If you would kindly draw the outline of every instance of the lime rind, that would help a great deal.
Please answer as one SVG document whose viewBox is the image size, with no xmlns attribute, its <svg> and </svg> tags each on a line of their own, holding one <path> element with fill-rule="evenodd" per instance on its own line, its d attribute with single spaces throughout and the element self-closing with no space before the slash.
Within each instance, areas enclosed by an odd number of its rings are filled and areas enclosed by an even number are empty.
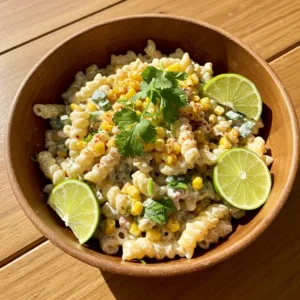
<svg viewBox="0 0 300 300">
<path fill-rule="evenodd" d="M 48 200 L 48 204 L 53 208 L 65 224 L 66 226 L 70 228 L 81 244 L 83 244 L 90 239 L 97 228 L 100 216 L 100 211 L 98 202 L 92 190 L 86 183 L 73 179 L 64 181 L 56 186 L 51 193 Z"/>
<path fill-rule="evenodd" d="M 215 167 L 213 173 L 213 181 L 216 192 L 227 202 L 231 205 L 239 209 L 250 210 L 256 209 L 265 203 L 271 190 L 272 183 L 270 173 L 268 168 L 262 159 L 257 154 L 250 150 L 242 148 L 236 148 L 227 151 L 221 155 L 216 166 Z M 240 177 L 243 171 L 246 172 L 247 180 L 242 180 Z"/>
<path fill-rule="evenodd" d="M 262 111 L 262 101 L 259 92 L 253 82 L 246 78 L 238 74 L 230 73 L 225 74 L 217 75 L 207 82 L 203 88 L 204 95 L 209 97 L 213 99 L 222 105 L 227 106 L 243 114 L 252 119 L 257 120 L 260 118 Z"/>
</svg>

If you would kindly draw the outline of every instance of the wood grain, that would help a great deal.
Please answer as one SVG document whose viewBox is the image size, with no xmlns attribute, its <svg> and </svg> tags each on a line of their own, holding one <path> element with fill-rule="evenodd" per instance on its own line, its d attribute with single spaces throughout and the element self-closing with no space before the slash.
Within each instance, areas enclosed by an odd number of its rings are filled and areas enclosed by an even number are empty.
<svg viewBox="0 0 300 300">
<path fill-rule="evenodd" d="M 170 2 L 165 0 L 155 1 L 134 0 L 123 3 L 47 35 L 19 48 L 0 56 L 0 69 L 6 71 L 0 73 L 0 84 L 1 88 L 0 99 L 1 105 L 0 110 L 2 118 L 0 120 L 0 153 L 3 153 L 3 137 L 7 116 L 12 99 L 23 79 L 36 62 L 48 51 L 58 43 L 78 31 L 111 18 L 122 16 L 125 12 L 131 14 L 157 12 L 181 15 L 209 22 L 225 29 L 241 38 L 267 59 L 297 41 L 298 36 L 296 31 L 300 23 L 295 21 L 300 10 L 296 8 L 300 2 L 295 3 L 274 1 L 245 1 L 240 6 L 236 0 L 225 1 L 221 3 L 216 0 L 210 2 L 194 1 L 192 6 L 188 0 Z M 6 206 L 0 210 L 0 237 L 5 241 L 10 241 L 10 243 L 2 243 L 2 250 L 0 254 L 0 262 L 4 263 L 13 258 L 16 252 L 20 253 L 32 245 L 41 235 L 26 217 L 15 200 L 10 188 L 4 165 L 4 158 L 0 154 L 0 169 L 2 173 L 0 180 L 0 193 L 4 193 L 3 200 Z M 287 26 L 282 26 L 282 19 L 278 18 L 278 14 L 287 15 L 285 21 Z M 8 220 L 19 220 L 12 224 Z M 245 26 L 247 28 L 245 35 Z"/>
<path fill-rule="evenodd" d="M 58 299 L 63 298 L 78 299 L 89 297 L 108 299 L 198 299 L 201 294 L 201 299 L 217 299 L 230 300 L 234 299 L 253 300 L 293 300 L 298 298 L 300 290 L 300 233 L 299 218 L 300 210 L 298 197 L 300 190 L 300 171 L 289 200 L 276 220 L 258 240 L 237 255 L 220 264 L 201 272 L 178 277 L 161 279 L 137 278 L 113 275 L 103 272 L 101 276 L 99 270 L 75 260 L 47 242 L 3 268 L 1 273 L 3 279 L 0 283 L 4 292 L 1 297 L 5 299 L 17 299 L 21 297 L 28 299 Z M 297 48 L 271 63 L 271 65 L 284 83 L 298 111 L 298 118 L 300 118 L 299 106 L 300 102 L 299 96 L 300 89 L 298 81 L 292 79 L 300 67 L 300 47 Z"/>
<path fill-rule="evenodd" d="M 7 0 L 9 1 L 0 2 L 0 53 L 21 44 L 64 26 L 82 18 L 86 17 L 111 5 L 120 2 L 117 0 L 92 0 L 83 2 L 82 0 L 62 0 L 58 1 L 36 0 Z"/>
<path fill-rule="evenodd" d="M 299 27 L 297 20 L 299 12 L 299 1 L 294 2 L 282 1 L 244 1 L 242 5 L 238 5 L 238 1 L 232 0 L 220 2 L 215 0 L 210 2 L 186 1 L 152 1 L 132 0 L 118 5 L 45 36 L 19 48 L 0 56 L 0 69 L 6 71 L 0 73 L 1 92 L 0 97 L 1 105 L 0 110 L 2 117 L 0 121 L 0 153 L 3 153 L 3 131 L 6 121 L 6 117 L 13 97 L 19 85 L 33 65 L 50 49 L 63 39 L 80 30 L 104 20 L 126 14 L 132 14 L 154 12 L 176 14 L 203 20 L 219 26 L 241 38 L 267 59 L 298 41 L 297 31 Z M 10 189 L 4 166 L 4 160 L 1 154 L 0 159 L 0 168 L 2 172 L 0 182 L 0 192 L 6 207 L 0 210 L 0 232 L 1 240 L 10 242 L 2 243 L 2 249 L 0 253 L 0 261 L 12 257 L 16 253 L 28 248 L 33 243 L 42 236 L 33 226 L 20 209 Z M 12 223 L 10 220 L 17 220 Z"/>
</svg>

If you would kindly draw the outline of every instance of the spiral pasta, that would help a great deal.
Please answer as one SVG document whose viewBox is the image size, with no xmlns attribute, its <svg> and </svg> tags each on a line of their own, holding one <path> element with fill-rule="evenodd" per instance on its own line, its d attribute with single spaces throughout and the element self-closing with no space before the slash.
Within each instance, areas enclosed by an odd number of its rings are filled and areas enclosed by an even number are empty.
<svg viewBox="0 0 300 300">
<path fill-rule="evenodd" d="M 187 252 L 187 258 L 191 258 L 193 254 L 196 243 L 202 241 L 208 233 L 209 230 L 213 228 L 218 224 L 219 220 L 229 214 L 229 209 L 225 206 L 221 204 L 213 204 L 208 206 L 204 212 L 200 212 L 199 216 L 186 223 L 186 228 L 183 232 L 178 242 L 178 244 L 184 248 Z"/>
<path fill-rule="evenodd" d="M 102 250 L 104 252 L 107 254 L 115 254 L 118 252 L 119 248 L 119 244 L 115 236 L 114 235 L 110 236 L 102 235 L 104 236 L 99 237 L 99 243 Z"/>
<path fill-rule="evenodd" d="M 55 160 L 52 156 L 48 151 L 42 151 L 44 152 L 40 152 L 37 156 L 37 160 L 40 166 L 40 168 L 46 177 L 52 180 L 53 184 L 56 185 L 61 182 L 65 179 L 65 174 L 63 170 L 57 165 Z"/>
<path fill-rule="evenodd" d="M 95 183 L 96 184 L 100 185 L 102 180 L 104 180 L 107 176 L 119 162 L 120 160 L 120 155 L 116 148 L 110 148 L 108 154 L 104 156 L 100 159 L 100 163 L 95 165 L 94 166 L 91 171 L 87 173 L 84 177 L 84 179 Z"/>
<path fill-rule="evenodd" d="M 36 104 L 33 106 L 33 110 L 36 115 L 43 118 L 44 119 L 54 119 L 66 113 L 66 105 L 50 104 Z"/>
<path fill-rule="evenodd" d="M 228 235 L 232 232 L 232 226 L 230 220 L 226 219 L 221 219 L 215 228 L 209 230 L 208 233 L 203 240 L 197 243 L 197 245 L 203 249 L 208 249 L 211 243 L 218 243 L 219 239 L 222 238 L 223 238 Z"/>
<path fill-rule="evenodd" d="M 123 245 L 123 252 L 122 259 L 127 260 L 137 259 L 141 259 L 146 256 L 160 260 L 166 257 L 172 259 L 177 255 L 184 258 L 185 254 L 183 248 L 178 245 L 177 241 L 169 242 L 153 242 L 145 238 L 139 238 L 135 240 L 127 240 Z"/>
<path fill-rule="evenodd" d="M 111 65 L 126 65 L 133 61 L 135 61 L 137 56 L 136 55 L 133 51 L 127 51 L 127 54 L 123 55 L 111 55 Z"/>
<path fill-rule="evenodd" d="M 189 166 L 186 162 L 183 156 L 180 155 L 177 160 L 174 164 L 168 164 L 164 162 L 163 162 L 159 165 L 159 169 L 162 174 L 169 176 L 182 174 L 186 174 L 187 170 L 188 170 Z"/>
<path fill-rule="evenodd" d="M 127 207 L 131 206 L 130 205 L 130 200 L 128 196 L 122 193 L 121 192 L 119 187 L 118 186 L 114 186 L 110 188 L 110 189 L 107 193 L 107 199 L 111 207 L 116 210 L 119 214 L 123 214 L 123 216 L 126 212 Z"/>
<path fill-rule="evenodd" d="M 149 197 L 150 196 L 154 197 L 157 194 L 158 190 L 158 186 L 154 181 L 153 184 L 153 193 L 154 194 L 150 195 L 148 189 L 148 185 L 149 179 L 151 179 L 150 175 L 147 174 L 140 171 L 136 171 L 132 176 L 133 180 L 133 184 L 145 195 Z"/>
<path fill-rule="evenodd" d="M 161 58 L 162 55 L 160 51 L 156 50 L 156 45 L 153 41 L 149 39 L 148 42 L 147 46 L 144 50 L 147 55 L 148 56 L 153 59 L 154 58 Z"/>
</svg>

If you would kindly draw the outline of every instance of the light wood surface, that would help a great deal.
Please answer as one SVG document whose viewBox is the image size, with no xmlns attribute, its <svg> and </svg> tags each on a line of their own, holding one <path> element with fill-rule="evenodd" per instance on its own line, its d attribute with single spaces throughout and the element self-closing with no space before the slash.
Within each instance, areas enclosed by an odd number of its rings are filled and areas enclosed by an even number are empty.
<svg viewBox="0 0 300 300">
<path fill-rule="evenodd" d="M 300 252 L 299 189 L 300 179 L 298 175 L 292 194 L 280 215 L 267 231 L 253 244 L 235 257 L 203 272 L 182 277 L 166 279 L 136 279 L 103 273 L 68 256 L 48 242 L 34 248 L 38 244 L 45 240 L 25 216 L 19 207 L 10 188 L 4 167 L 5 161 L 1 154 L 0 161 L 0 193 L 1 197 L 0 222 L 0 236 L 1 242 L 0 261 L 4 264 L 15 259 L 1 271 L 0 299 L 56 299 L 61 298 L 80 299 L 85 297 L 102 295 L 103 299 L 141 299 L 170 299 L 175 298 L 189 299 L 201 297 L 205 299 L 297 299 L 300 291 Z M 293 101 L 299 118 L 300 114 L 300 86 L 297 74 L 300 68 L 299 30 L 300 26 L 300 1 L 245 1 L 239 5 L 240 1 L 213 1 L 209 3 L 200 1 L 147 1 L 135 0 L 121 3 L 97 13 L 99 9 L 96 5 L 88 12 L 87 8 L 73 11 L 67 22 L 59 23 L 54 17 L 39 6 L 24 8 L 23 14 L 32 14 L 33 10 L 41 16 L 44 12 L 52 27 L 41 31 L 35 36 L 31 21 L 5 21 L 14 23 L 9 32 L 13 44 L 6 44 L 1 37 L 0 46 L 5 45 L 4 49 L 17 48 L 0 55 L 1 116 L 0 125 L 0 153 L 3 154 L 3 137 L 7 114 L 14 95 L 23 78 L 38 59 L 60 41 L 76 32 L 100 21 L 126 14 L 131 14 L 153 12 L 172 13 L 210 22 L 227 30 L 240 38 L 268 60 L 281 79 Z M 6 4 L 5 8 L 11 12 L 15 9 L 15 0 L 0 1 L 0 6 Z M 25 40 L 16 42 L 27 24 L 32 32 L 26 32 Z M 67 7 L 73 7 L 71 4 L 79 1 L 64 1 Z M 56 9 L 57 20 L 62 20 L 59 9 Z M 42 36 L 24 45 L 21 43 Z M 81 17 L 97 12 L 77 22 Z M 18 1 L 20 7 L 28 2 Z M 2 33 L 3 24 L 1 19 L 0 29 Z M 73 23 L 60 29 L 56 29 L 72 22 Z M 48 34 L 53 28 L 58 30 Z M 40 22 L 39 30 L 44 27 Z M 0 8 L 0 16 L 4 12 Z M 38 16 L 37 22 L 41 21 Z"/>
<path fill-rule="evenodd" d="M 147 1 L 141 0 L 130 0 L 117 5 L 51 33 L 7 53 L 0 55 L 0 70 L 7 70 L 0 73 L 0 81 L 2 89 L 0 96 L 1 105 L 0 110 L 4 117 L 0 119 L 0 153 L 3 153 L 3 137 L 6 119 L 12 99 L 25 76 L 39 59 L 62 40 L 83 29 L 106 20 L 124 15 L 143 13 L 165 13 L 185 16 L 209 22 L 226 30 L 240 38 L 259 53 L 264 59 L 270 59 L 283 51 L 291 47 L 299 41 L 299 30 L 300 22 L 296 22 L 300 9 L 300 1 L 283 3 L 276 1 L 261 1 L 257 0 L 245 1 L 239 6 L 237 0 L 230 0 L 222 2 L 215 0 L 207 2 L 199 1 L 193 1 L 193 6 L 189 0 L 168 1 L 164 0 Z M 3 174 L 0 179 L 0 191 L 5 192 L 3 197 L 6 204 L 0 212 L 0 235 L 5 241 L 9 239 L 10 243 L 4 243 L 0 256 L 0 265 L 9 261 L 36 243 L 36 239 L 42 239 L 41 235 L 26 217 L 16 202 L 9 185 L 4 166 L 4 157 L 0 155 L 0 169 Z M 282 26 L 283 20 L 278 16 L 287 15 L 285 22 L 288 26 Z M 8 220 L 19 220 L 12 226 Z M 248 34 L 245 34 L 246 26 Z M 255 28 L 252 32 L 249 28 Z"/>
</svg>

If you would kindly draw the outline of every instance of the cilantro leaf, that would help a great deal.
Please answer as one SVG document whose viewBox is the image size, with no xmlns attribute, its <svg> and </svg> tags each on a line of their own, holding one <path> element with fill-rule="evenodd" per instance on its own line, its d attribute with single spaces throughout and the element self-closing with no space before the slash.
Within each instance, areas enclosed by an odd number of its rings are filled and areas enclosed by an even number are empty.
<svg viewBox="0 0 300 300">
<path fill-rule="evenodd" d="M 121 155 L 126 158 L 128 157 L 132 157 L 141 156 L 143 153 L 143 146 L 141 142 L 138 137 L 138 127 L 136 123 L 129 131 L 125 131 L 121 133 L 116 136 L 115 143 Z"/>
<path fill-rule="evenodd" d="M 159 203 L 163 205 L 165 208 L 166 209 L 171 212 L 175 212 L 177 210 L 175 205 L 172 199 L 168 197 L 166 197 L 159 200 Z"/>
<path fill-rule="evenodd" d="M 160 76 L 163 72 L 162 70 L 157 69 L 153 66 L 149 66 L 142 72 L 142 76 L 143 80 L 149 84 L 153 79 L 155 79 Z"/>
<path fill-rule="evenodd" d="M 113 118 L 113 122 L 118 126 L 120 130 L 125 130 L 129 128 L 130 126 L 134 125 L 134 123 L 139 121 L 140 119 L 136 112 L 128 108 L 123 108 L 123 109 L 115 113 L 114 117 Z"/>
<path fill-rule="evenodd" d="M 139 126 L 139 134 L 142 140 L 146 143 L 152 143 L 156 140 L 157 136 L 157 133 L 155 128 L 150 121 L 146 119 L 142 119 L 138 126 Z"/>
<path fill-rule="evenodd" d="M 141 91 L 135 94 L 131 99 L 132 103 L 133 102 L 140 99 L 144 99 L 146 98 L 148 94 L 148 90 L 144 90 L 142 91 Z"/>
<path fill-rule="evenodd" d="M 168 219 L 167 209 L 160 203 L 152 200 L 148 205 L 144 207 L 144 217 L 160 225 L 163 225 L 167 223 Z"/>
<path fill-rule="evenodd" d="M 146 262 L 144 260 L 140 259 L 141 264 L 146 264 Z"/>
<path fill-rule="evenodd" d="M 174 85 L 174 83 L 167 78 L 167 72 L 165 71 L 161 73 L 155 81 L 154 86 L 157 89 L 168 89 L 173 87 Z"/>
</svg>

